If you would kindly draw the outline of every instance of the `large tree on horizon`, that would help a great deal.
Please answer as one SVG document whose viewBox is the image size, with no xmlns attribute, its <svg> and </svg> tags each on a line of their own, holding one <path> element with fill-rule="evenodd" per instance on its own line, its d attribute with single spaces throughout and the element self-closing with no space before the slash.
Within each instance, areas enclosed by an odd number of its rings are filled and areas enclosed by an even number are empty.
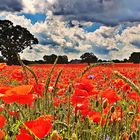
<svg viewBox="0 0 140 140">
<path fill-rule="evenodd" d="M 8 64 L 10 65 L 15 64 L 19 64 L 17 56 L 18 53 L 22 52 L 25 48 L 30 47 L 30 49 L 33 44 L 38 44 L 38 39 L 33 36 L 27 29 L 22 27 L 18 25 L 14 26 L 12 22 L 8 20 L 0 20 L 0 50 L 3 57 L 6 58 Z"/>
<path fill-rule="evenodd" d="M 133 52 L 129 58 L 129 61 L 135 63 L 140 63 L 140 52 Z"/>
<path fill-rule="evenodd" d="M 87 52 L 85 53 L 80 56 L 82 64 L 83 63 L 88 63 L 88 64 L 92 63 L 96 63 L 98 60 L 98 58 L 92 53 Z"/>
</svg>

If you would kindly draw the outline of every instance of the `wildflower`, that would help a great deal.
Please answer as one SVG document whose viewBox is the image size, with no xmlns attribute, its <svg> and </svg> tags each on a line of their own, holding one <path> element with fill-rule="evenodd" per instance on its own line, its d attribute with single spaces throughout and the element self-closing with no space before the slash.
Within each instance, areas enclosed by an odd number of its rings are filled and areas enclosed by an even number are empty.
<svg viewBox="0 0 140 140">
<path fill-rule="evenodd" d="M 33 91 L 34 89 L 34 92 L 42 97 L 43 96 L 43 92 L 45 87 L 45 84 L 34 84 Z"/>
<path fill-rule="evenodd" d="M 5 132 L 2 130 L 0 130 L 0 140 L 3 140 L 5 136 Z"/>
<path fill-rule="evenodd" d="M 115 81 L 115 83 L 114 83 L 116 88 L 121 88 L 124 84 L 123 80 L 119 79 L 121 80 Z"/>
<path fill-rule="evenodd" d="M 89 102 L 87 97 L 88 95 L 88 93 L 86 91 L 78 89 L 77 88 L 71 98 L 72 105 L 78 109 L 82 109 L 86 107 L 87 105 L 88 107 Z"/>
<path fill-rule="evenodd" d="M 21 85 L 23 86 L 18 86 L 13 88 L 6 91 L 1 98 L 4 102 L 10 104 L 8 103 L 13 103 L 15 102 L 21 104 L 26 104 L 31 105 L 31 103 L 35 100 L 35 96 L 31 93 L 32 91 L 33 86 L 31 85 Z"/>
<path fill-rule="evenodd" d="M 136 101 L 140 101 L 140 95 L 138 95 L 138 93 L 134 91 L 128 94 L 128 96 L 129 98 L 135 100 Z"/>
<path fill-rule="evenodd" d="M 93 85 L 88 81 L 84 80 L 84 81 L 77 83 L 73 86 L 75 86 L 75 89 L 79 89 L 84 90 L 88 92 L 91 92 L 93 89 Z"/>
<path fill-rule="evenodd" d="M 0 63 L 0 72 L 2 70 L 7 66 L 6 63 Z"/>
<path fill-rule="evenodd" d="M 57 108 L 59 106 L 61 102 L 59 98 L 57 97 L 55 97 L 54 100 L 54 104 Z"/>
<path fill-rule="evenodd" d="M 123 86 L 122 90 L 125 92 L 129 91 L 131 89 L 129 85 L 127 84 Z"/>
<path fill-rule="evenodd" d="M 6 118 L 2 115 L 0 115 L 0 129 L 4 126 L 6 122 Z"/>
<path fill-rule="evenodd" d="M 39 138 L 40 138 L 40 139 L 44 137 L 50 133 L 52 129 L 52 116 L 48 115 L 44 116 L 41 116 L 35 120 L 29 121 L 24 123 L 33 133 L 34 134 Z M 32 136 L 29 135 L 27 131 L 28 130 L 26 130 L 23 128 L 20 129 L 20 134 L 18 135 L 16 135 L 16 139 L 19 140 L 33 140 Z"/>
<path fill-rule="evenodd" d="M 12 78 L 15 79 L 19 81 L 23 81 L 25 77 L 24 73 L 22 69 L 16 69 L 12 71 Z"/>
<path fill-rule="evenodd" d="M 8 90 L 12 88 L 11 86 L 1 86 L 0 89 L 0 94 L 3 94 Z"/>
<path fill-rule="evenodd" d="M 89 74 L 88 79 L 94 79 L 96 77 L 94 75 L 90 75 Z"/>
<path fill-rule="evenodd" d="M 93 112 L 89 112 L 88 116 L 91 121 L 92 119 L 92 121 L 97 123 L 100 124 L 100 122 L 102 126 L 105 125 L 106 121 L 105 119 L 101 117 L 101 113 L 100 112 L 92 111 Z M 101 121 L 102 121 L 102 122 L 101 123 Z"/>
<path fill-rule="evenodd" d="M 109 89 L 102 92 L 102 98 L 104 99 L 108 99 L 108 101 L 110 104 L 116 102 L 122 98 L 118 96 L 117 97 L 117 92 L 111 89 Z"/>
</svg>

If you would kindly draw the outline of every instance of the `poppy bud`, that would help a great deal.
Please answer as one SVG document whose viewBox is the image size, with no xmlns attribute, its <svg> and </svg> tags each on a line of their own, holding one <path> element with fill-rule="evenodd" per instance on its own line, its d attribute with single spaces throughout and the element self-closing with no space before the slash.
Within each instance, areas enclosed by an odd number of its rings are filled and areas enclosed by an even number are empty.
<svg viewBox="0 0 140 140">
<path fill-rule="evenodd" d="M 110 110 L 112 114 L 115 110 L 115 107 L 113 106 L 111 106 L 111 110 Z"/>
<path fill-rule="evenodd" d="M 99 105 L 99 101 L 95 101 L 97 102 L 95 104 L 97 108 Z"/>
<path fill-rule="evenodd" d="M 108 100 L 107 99 L 103 101 L 103 109 L 105 109 L 106 108 L 108 104 Z"/>
<path fill-rule="evenodd" d="M 131 133 L 132 139 L 134 139 L 135 140 L 137 136 L 138 135 L 134 132 Z"/>
<path fill-rule="evenodd" d="M 72 91 L 72 87 L 70 85 L 68 91 L 70 94 Z"/>
</svg>

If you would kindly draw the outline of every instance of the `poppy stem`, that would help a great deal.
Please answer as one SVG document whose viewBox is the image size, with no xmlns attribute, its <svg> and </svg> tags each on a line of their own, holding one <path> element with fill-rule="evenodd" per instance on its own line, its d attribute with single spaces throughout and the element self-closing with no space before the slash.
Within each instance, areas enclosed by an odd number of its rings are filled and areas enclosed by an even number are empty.
<svg viewBox="0 0 140 140">
<path fill-rule="evenodd" d="M 24 72 L 26 76 L 26 84 L 28 84 L 28 78 L 26 69 L 33 75 L 36 82 L 38 85 L 38 80 L 37 76 L 33 70 L 24 64 L 20 58 L 19 54 L 17 54 L 17 55 L 19 62 L 23 68 Z"/>
<path fill-rule="evenodd" d="M 26 118 L 24 113 L 22 109 L 19 107 L 17 103 L 14 103 L 14 104 L 19 110 L 19 111 L 21 114 L 24 120 L 27 120 L 24 118 Z"/>
<path fill-rule="evenodd" d="M 19 62 L 22 67 L 26 78 L 26 82 L 24 83 L 28 84 L 28 82 L 29 82 L 27 73 L 26 68 L 19 55 L 18 53 L 17 56 Z"/>
<path fill-rule="evenodd" d="M 53 66 L 50 72 L 46 81 L 44 93 L 44 98 L 45 96 L 44 101 L 44 106 L 43 111 L 45 115 L 45 110 L 47 107 L 47 112 L 49 109 L 49 103 L 48 94 L 47 94 L 49 86 L 51 79 L 52 74 L 54 70 L 58 60 L 59 56 L 58 56 L 55 61 Z"/>
</svg>

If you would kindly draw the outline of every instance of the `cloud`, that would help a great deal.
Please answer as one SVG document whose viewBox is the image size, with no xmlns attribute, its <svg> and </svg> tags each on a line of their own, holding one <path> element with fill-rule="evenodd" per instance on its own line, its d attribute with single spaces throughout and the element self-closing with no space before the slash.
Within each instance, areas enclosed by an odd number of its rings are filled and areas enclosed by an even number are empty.
<svg viewBox="0 0 140 140">
<path fill-rule="evenodd" d="M 32 25 L 31 20 L 30 19 L 26 19 L 25 16 L 17 16 L 17 15 L 13 13 L 8 13 L 10 14 L 5 15 L 5 19 L 12 21 L 14 24 L 15 25 L 21 25 L 23 27 L 28 29 L 29 31 L 31 29 Z"/>
<path fill-rule="evenodd" d="M 136 48 L 140 49 L 140 40 L 135 40 L 132 42 L 130 43 L 136 47 Z"/>
<path fill-rule="evenodd" d="M 46 12 L 47 8 L 46 10 L 47 0 L 40 0 L 42 1 L 38 0 L 22 0 L 23 8 L 23 12 L 26 13 L 46 13 Z"/>
<path fill-rule="evenodd" d="M 21 58 L 23 59 L 35 61 L 33 60 L 43 60 L 43 56 L 47 54 L 52 54 L 56 53 L 54 50 L 49 48 L 50 47 L 45 46 L 45 47 L 39 44 L 37 46 L 36 44 L 33 48 L 33 49 L 26 48 L 23 52 L 24 53 L 20 53 Z"/>
<path fill-rule="evenodd" d="M 21 11 L 23 7 L 22 8 L 22 4 L 21 0 L 0 0 L 0 11 L 13 11 L 11 12 L 17 11 Z"/>
<path fill-rule="evenodd" d="M 57 16 L 63 16 L 64 19 L 69 19 L 84 20 L 96 22 L 101 22 L 107 24 L 117 24 L 121 22 L 130 21 L 140 21 L 140 12 L 139 14 L 140 8 L 140 1 L 138 0 L 95 0 L 48 0 L 48 4 L 47 5 L 49 10 L 52 11 L 53 14 Z"/>
<path fill-rule="evenodd" d="M 140 25 L 137 21 L 132 23 L 130 22 L 121 24 L 114 26 L 109 26 L 103 25 L 98 28 L 93 32 L 88 32 L 84 29 L 78 26 L 80 25 L 75 22 L 74 21 L 75 26 L 68 26 L 69 23 L 66 21 L 59 20 L 53 16 L 47 16 L 45 21 L 43 22 L 37 22 L 34 24 L 32 24 L 31 20 L 26 18 L 25 16 L 19 16 L 15 14 L 9 14 L 4 18 L 11 20 L 14 24 L 15 25 L 20 25 L 26 28 L 34 35 L 39 39 L 39 44 L 34 46 L 32 50 L 26 49 L 23 54 L 21 54 L 22 57 L 27 59 L 32 60 L 42 59 L 44 54 L 49 54 L 53 53 L 57 54 L 66 55 L 70 58 L 69 59 L 77 58 L 82 54 L 86 52 L 93 52 L 98 57 L 102 59 L 121 59 L 128 58 L 133 51 L 140 51 L 140 48 L 136 47 L 136 41 L 138 42 L 140 39 Z M 86 26 L 92 26 L 91 24 L 87 24 Z"/>
</svg>

